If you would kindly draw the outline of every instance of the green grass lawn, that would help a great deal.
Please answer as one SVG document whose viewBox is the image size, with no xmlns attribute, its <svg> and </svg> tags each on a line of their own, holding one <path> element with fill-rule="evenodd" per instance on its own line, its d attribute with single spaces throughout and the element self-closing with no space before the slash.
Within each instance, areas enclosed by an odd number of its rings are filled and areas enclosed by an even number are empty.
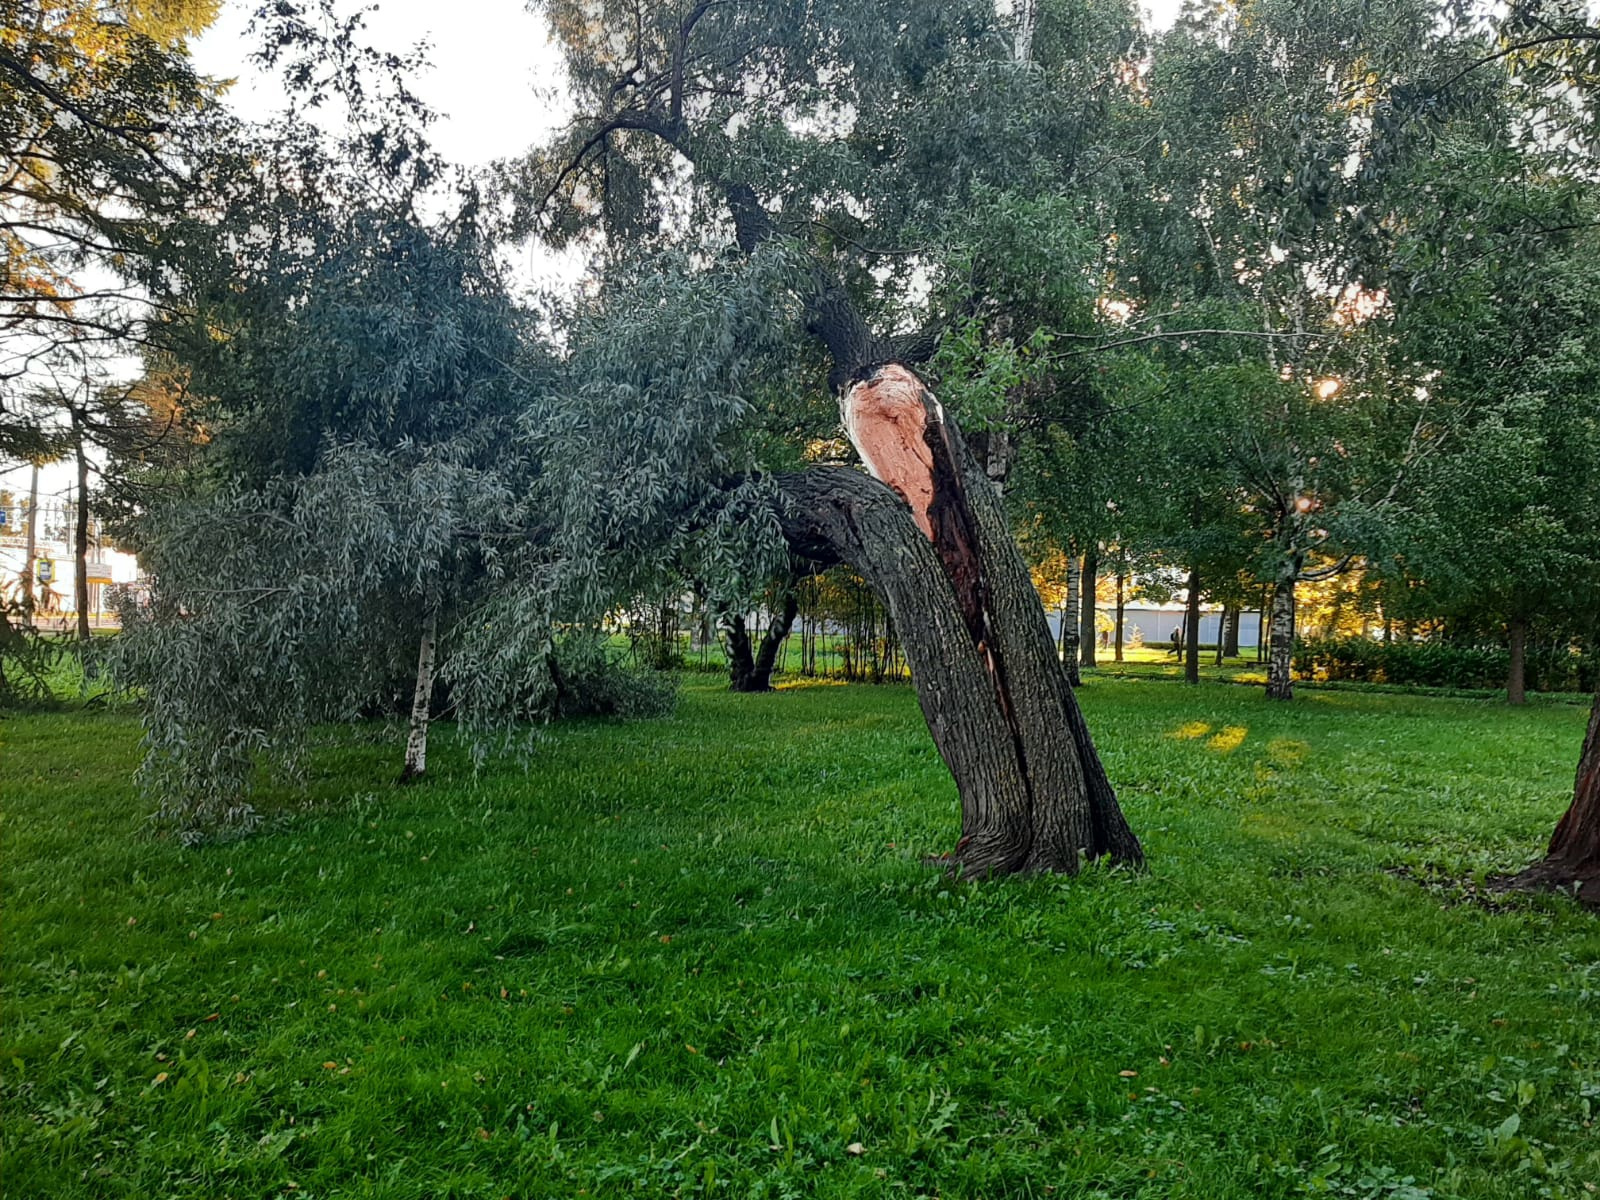
<svg viewBox="0 0 1600 1200">
<path fill-rule="evenodd" d="M 1600 924 L 1560 897 L 1474 904 L 1472 881 L 1535 855 L 1568 798 L 1585 712 L 1574 705 L 1512 711 L 1486 702 L 1323 691 L 1274 707 L 1254 688 L 1101 678 L 1082 699 L 1150 861 L 1148 872 L 953 884 L 918 861 L 956 840 L 955 797 L 907 689 L 821 685 L 741 697 L 696 680 L 672 719 L 558 726 L 527 765 L 495 764 L 474 778 L 467 749 L 437 738 L 429 782 L 397 789 L 398 740 L 376 729 L 320 746 L 305 795 L 276 797 L 282 819 L 244 843 L 189 850 L 151 836 L 130 781 L 140 734 L 126 713 L 81 711 L 0 722 L 4 911 L 0 1186 L 8 1197 L 940 1196 L 945 1197 L 1581 1197 L 1600 1184 Z"/>
</svg>

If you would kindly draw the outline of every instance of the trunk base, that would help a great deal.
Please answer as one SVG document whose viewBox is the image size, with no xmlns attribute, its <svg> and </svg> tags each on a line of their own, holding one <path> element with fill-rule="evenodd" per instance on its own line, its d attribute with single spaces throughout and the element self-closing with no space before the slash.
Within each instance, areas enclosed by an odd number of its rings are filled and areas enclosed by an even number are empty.
<svg viewBox="0 0 1600 1200">
<path fill-rule="evenodd" d="M 1600 862 L 1573 863 L 1559 858 L 1547 858 L 1530 866 L 1518 874 L 1500 882 L 1500 890 L 1526 892 L 1558 892 L 1567 895 L 1587 908 L 1600 912 Z"/>
</svg>

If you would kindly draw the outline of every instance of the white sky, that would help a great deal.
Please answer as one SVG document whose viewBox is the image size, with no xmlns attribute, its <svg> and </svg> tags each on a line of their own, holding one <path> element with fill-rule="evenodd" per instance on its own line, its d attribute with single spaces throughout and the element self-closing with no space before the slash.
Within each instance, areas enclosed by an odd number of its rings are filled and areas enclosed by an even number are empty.
<svg viewBox="0 0 1600 1200">
<path fill-rule="evenodd" d="M 402 53 L 426 41 L 433 69 L 412 83 L 415 90 L 442 118 L 432 131 L 435 144 L 447 159 L 474 166 L 519 153 L 543 139 L 560 123 L 562 115 L 550 102 L 560 75 L 559 55 L 546 35 L 543 19 L 528 12 L 520 0 L 425 0 L 385 0 L 367 16 L 365 40 L 377 49 Z M 255 0 L 227 0 L 218 21 L 191 46 L 193 59 L 203 74 L 239 80 L 228 102 L 248 118 L 263 118 L 282 106 L 281 92 L 246 61 L 254 46 L 244 31 Z M 344 14 L 360 7 L 349 0 L 338 0 L 337 9 Z"/>
</svg>

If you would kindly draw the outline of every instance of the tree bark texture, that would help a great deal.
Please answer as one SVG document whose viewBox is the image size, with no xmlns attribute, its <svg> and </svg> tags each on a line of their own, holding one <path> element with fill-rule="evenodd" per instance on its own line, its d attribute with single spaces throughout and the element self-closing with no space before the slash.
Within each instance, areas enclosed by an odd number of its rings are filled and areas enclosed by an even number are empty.
<svg viewBox="0 0 1600 1200">
<path fill-rule="evenodd" d="M 1082 577 L 1080 560 L 1077 555 L 1069 553 L 1067 557 L 1067 570 L 1066 593 L 1061 614 L 1061 649 L 1060 656 L 1069 683 L 1075 688 L 1081 685 L 1080 661 L 1081 657 L 1081 627 L 1079 615 L 1081 604 Z"/>
<path fill-rule="evenodd" d="M 422 777 L 426 770 L 427 746 L 435 672 L 437 629 L 437 606 L 430 606 L 425 615 L 419 645 L 418 661 L 401 782 L 406 782 Z"/>
<path fill-rule="evenodd" d="M 1274 588 L 1271 601 L 1270 632 L 1270 647 L 1267 694 L 1270 699 L 1290 701 L 1293 697 L 1292 658 L 1295 628 L 1295 571 L 1281 577 Z"/>
<path fill-rule="evenodd" d="M 22 614 L 23 626 L 31 630 L 34 625 L 36 586 L 37 523 L 39 466 L 34 462 L 31 473 L 28 515 L 25 528 L 25 558 L 21 575 L 22 595 Z"/>
<path fill-rule="evenodd" d="M 74 429 L 77 473 L 77 488 L 74 539 L 74 593 L 77 612 L 77 639 L 86 643 L 92 638 L 89 609 L 89 587 L 87 577 L 87 550 L 89 519 L 89 471 L 84 434 L 79 427 L 81 420 L 78 410 L 74 407 L 71 411 Z"/>
<path fill-rule="evenodd" d="M 1096 666 L 1096 646 L 1097 640 L 1096 619 L 1097 581 L 1099 570 L 1098 549 L 1092 545 L 1084 556 L 1080 582 L 1079 643 L 1080 647 L 1079 664 L 1083 667 L 1092 668 Z"/>
<path fill-rule="evenodd" d="M 958 430 L 911 372 L 892 364 L 863 373 L 846 395 L 846 425 L 876 480 L 849 468 L 819 468 L 782 478 L 785 534 L 796 552 L 820 562 L 846 561 L 881 595 L 900 634 L 924 716 L 961 795 L 962 836 L 947 860 L 953 872 L 972 875 L 1034 871 L 1076 872 L 1080 854 L 1139 865 L 1143 850 L 1123 817 L 1057 654 L 1045 615 L 987 475 L 968 453 Z"/>
<path fill-rule="evenodd" d="M 743 693 L 772 691 L 771 679 L 779 650 L 789 634 L 798 613 L 798 595 L 792 584 L 783 591 L 781 607 L 771 614 L 758 646 L 753 651 L 745 621 L 741 615 L 733 615 L 728 622 L 728 654 L 730 673 L 730 690 Z"/>
<path fill-rule="evenodd" d="M 1511 620 L 1508 629 L 1509 665 L 1507 683 L 1507 700 L 1510 705 L 1526 705 L 1526 652 L 1528 633 L 1528 622 L 1521 617 Z"/>
<path fill-rule="evenodd" d="M 1114 661 L 1124 662 L 1124 632 L 1126 571 L 1119 567 L 1116 580 L 1115 628 L 1114 633 Z"/>
<path fill-rule="evenodd" d="M 1572 888 L 1580 902 L 1600 910 L 1600 692 L 1596 693 L 1577 770 L 1573 801 L 1555 828 L 1544 859 L 1528 868 L 1511 881 L 1511 886 L 1527 890 Z"/>
<path fill-rule="evenodd" d="M 1239 657 L 1240 640 L 1241 610 L 1236 604 L 1227 608 L 1224 622 L 1225 628 L 1222 649 L 1223 657 Z"/>
</svg>

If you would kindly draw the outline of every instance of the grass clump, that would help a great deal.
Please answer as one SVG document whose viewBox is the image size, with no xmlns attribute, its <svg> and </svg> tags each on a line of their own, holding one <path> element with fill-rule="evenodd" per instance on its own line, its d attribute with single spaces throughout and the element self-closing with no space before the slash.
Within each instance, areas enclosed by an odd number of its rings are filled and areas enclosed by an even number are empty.
<svg viewBox="0 0 1600 1200">
<path fill-rule="evenodd" d="M 308 792 L 276 796 L 276 820 L 251 841 L 193 849 L 151 837 L 128 779 L 137 757 L 137 722 L 117 711 L 32 715 L 0 724 L 0 794 L 4 799 L 3 1188 L 16 1197 L 932 1196 L 1513 1198 L 1584 1195 L 1600 1178 L 1592 1121 L 1600 1104 L 1600 936 L 1592 917 L 1557 897 L 1478 906 L 1467 882 L 1532 858 L 1568 797 L 1583 711 L 1328 691 L 1274 706 L 1253 689 L 1102 678 L 1082 700 L 1151 862 L 1150 871 L 956 884 L 919 864 L 956 839 L 955 795 L 907 690 L 818 685 L 747 697 L 695 683 L 671 718 L 558 726 L 527 770 L 504 763 L 473 775 L 467 746 L 438 740 L 428 781 L 392 789 L 387 739 L 332 734 L 312 755 Z"/>
</svg>

